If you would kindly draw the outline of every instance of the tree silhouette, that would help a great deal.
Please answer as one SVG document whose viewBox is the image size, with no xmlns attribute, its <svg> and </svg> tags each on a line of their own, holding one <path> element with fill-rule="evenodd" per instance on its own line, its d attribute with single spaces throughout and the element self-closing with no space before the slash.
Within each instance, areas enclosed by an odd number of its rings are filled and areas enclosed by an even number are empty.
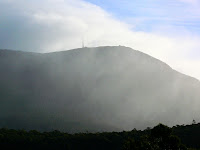
<svg viewBox="0 0 200 150">
<path fill-rule="evenodd" d="M 151 140 L 153 145 L 155 145 L 155 148 L 153 149 L 162 150 L 185 150 L 185 147 L 181 144 L 180 139 L 176 136 L 172 135 L 172 129 L 162 124 L 160 124 L 158 125 L 151 130 Z"/>
</svg>

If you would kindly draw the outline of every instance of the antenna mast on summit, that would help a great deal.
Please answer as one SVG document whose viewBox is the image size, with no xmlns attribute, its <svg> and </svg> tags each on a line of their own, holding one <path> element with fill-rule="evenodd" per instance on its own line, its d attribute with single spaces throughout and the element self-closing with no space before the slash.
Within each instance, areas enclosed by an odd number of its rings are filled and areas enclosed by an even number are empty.
<svg viewBox="0 0 200 150">
<path fill-rule="evenodd" d="M 82 38 L 82 48 L 84 48 L 85 47 L 84 42 L 84 38 Z"/>
</svg>

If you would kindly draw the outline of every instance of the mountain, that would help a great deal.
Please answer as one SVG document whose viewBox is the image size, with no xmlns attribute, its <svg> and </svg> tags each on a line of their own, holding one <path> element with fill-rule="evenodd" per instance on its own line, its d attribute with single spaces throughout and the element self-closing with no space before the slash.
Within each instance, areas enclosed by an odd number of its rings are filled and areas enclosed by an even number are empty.
<svg viewBox="0 0 200 150">
<path fill-rule="evenodd" d="M 35 53 L 6 50 L 0 50 L 0 127 L 5 127 L 17 129 L 36 129 L 44 131 L 56 129 L 69 132 L 102 131 L 113 131 L 129 130 L 134 128 L 143 129 L 149 126 L 153 126 L 161 122 L 170 126 L 178 124 L 182 124 L 191 123 L 193 119 L 199 121 L 200 87 L 200 82 L 196 79 L 182 74 L 174 70 L 166 64 L 148 55 L 130 48 L 121 46 L 115 46 L 112 47 L 83 48 L 65 51 L 49 53 Z"/>
</svg>

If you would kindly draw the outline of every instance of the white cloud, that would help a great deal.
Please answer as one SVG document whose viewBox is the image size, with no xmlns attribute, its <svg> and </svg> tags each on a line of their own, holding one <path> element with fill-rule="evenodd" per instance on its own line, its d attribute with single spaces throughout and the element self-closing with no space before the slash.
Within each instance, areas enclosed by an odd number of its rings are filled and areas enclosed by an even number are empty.
<svg viewBox="0 0 200 150">
<path fill-rule="evenodd" d="M 80 0 L 37 0 L 33 1 L 19 0 L 17 2 L 13 0 L 2 0 L 0 3 L 0 42 L 1 48 L 16 49 L 45 52 L 56 51 L 81 47 L 82 36 L 85 40 L 86 46 L 90 47 L 94 46 L 111 45 L 123 45 L 132 47 L 132 48 L 140 50 L 166 62 L 176 69 L 182 72 L 200 79 L 200 60 L 199 48 L 200 46 L 200 38 L 191 34 L 184 30 L 184 29 L 178 32 L 175 30 L 169 35 L 170 28 L 160 28 L 148 33 L 146 32 L 140 32 L 132 30 L 130 25 L 124 23 L 117 20 L 110 14 L 99 7 Z M 193 56 L 199 55 L 198 59 L 194 60 Z"/>
</svg>

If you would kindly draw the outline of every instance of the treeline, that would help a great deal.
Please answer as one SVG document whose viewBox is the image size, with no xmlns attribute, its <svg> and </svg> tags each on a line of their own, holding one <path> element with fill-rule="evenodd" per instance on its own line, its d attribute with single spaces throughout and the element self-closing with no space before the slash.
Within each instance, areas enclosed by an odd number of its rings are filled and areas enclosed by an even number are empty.
<svg viewBox="0 0 200 150">
<path fill-rule="evenodd" d="M 51 132 L 40 132 L 33 130 L 29 131 L 21 130 L 6 129 L 4 128 L 0 129 L 0 149 L 12 149 L 31 150 L 35 149 L 40 150 L 98 150 L 187 150 L 187 147 L 194 148 L 200 148 L 199 140 L 200 138 L 200 124 L 196 124 L 184 126 L 184 125 L 171 128 L 161 124 L 160 124 L 151 129 L 149 128 L 143 131 L 137 130 L 135 129 L 131 131 L 115 132 L 93 133 L 84 133 L 70 134 L 61 132 L 56 130 Z"/>
<path fill-rule="evenodd" d="M 178 136 L 181 140 L 183 144 L 184 143 L 187 147 L 197 148 L 195 149 L 200 149 L 200 123 L 194 123 L 190 125 L 178 125 L 172 128 L 173 132 L 173 134 Z"/>
</svg>

